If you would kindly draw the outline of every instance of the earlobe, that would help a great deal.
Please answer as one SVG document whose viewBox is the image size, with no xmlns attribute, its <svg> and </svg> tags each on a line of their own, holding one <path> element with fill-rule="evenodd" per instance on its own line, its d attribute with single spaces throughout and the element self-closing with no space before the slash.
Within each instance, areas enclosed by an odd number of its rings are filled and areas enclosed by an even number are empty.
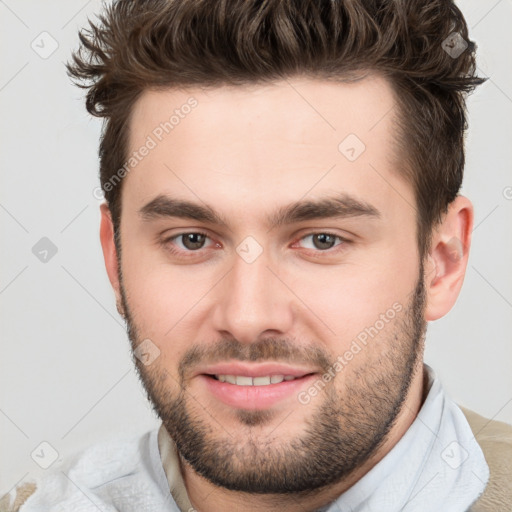
<svg viewBox="0 0 512 512">
<path fill-rule="evenodd" d="M 431 248 L 428 258 L 428 263 L 426 267 L 425 284 L 427 292 L 427 302 L 425 314 L 425 321 L 432 321 L 442 317 L 453 307 L 462 287 L 468 260 L 471 241 L 471 234 L 473 227 L 473 207 L 470 201 L 462 196 L 458 196 L 449 206 L 448 211 L 444 216 L 442 221 L 433 232 Z"/>
<path fill-rule="evenodd" d="M 100 231 L 100 240 L 102 248 L 106 270 L 108 276 L 116 297 L 116 304 L 119 314 L 124 317 L 124 312 L 122 306 L 120 287 L 118 261 L 117 254 L 117 250 L 114 239 L 114 229 L 110 211 L 107 204 L 103 203 L 100 207 L 101 214 Z"/>
</svg>

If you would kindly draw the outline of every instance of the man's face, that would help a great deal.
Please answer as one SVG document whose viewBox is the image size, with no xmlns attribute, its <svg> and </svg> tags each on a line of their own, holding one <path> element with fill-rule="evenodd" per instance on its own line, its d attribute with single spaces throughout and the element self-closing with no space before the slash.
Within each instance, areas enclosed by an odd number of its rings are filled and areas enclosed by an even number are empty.
<svg viewBox="0 0 512 512">
<path fill-rule="evenodd" d="M 136 104 L 131 121 L 130 150 L 146 154 L 127 175 L 123 186 L 120 237 L 121 295 L 134 350 L 142 341 L 151 364 L 135 363 L 154 406 L 183 456 L 197 472 L 219 485 L 249 492 L 279 492 L 312 489 L 340 479 L 362 464 L 381 445 L 407 399 L 414 373 L 421 365 L 423 329 L 423 275 L 416 243 L 416 216 L 413 188 L 397 174 L 393 141 L 395 104 L 389 85 L 381 78 L 371 77 L 352 84 L 338 84 L 302 79 L 265 86 L 145 92 Z M 186 201 L 217 214 L 201 219 L 191 207 L 173 208 L 173 201 Z M 338 213 L 309 203 L 340 199 Z M 175 113 L 171 128 L 161 126 Z"/>
</svg>

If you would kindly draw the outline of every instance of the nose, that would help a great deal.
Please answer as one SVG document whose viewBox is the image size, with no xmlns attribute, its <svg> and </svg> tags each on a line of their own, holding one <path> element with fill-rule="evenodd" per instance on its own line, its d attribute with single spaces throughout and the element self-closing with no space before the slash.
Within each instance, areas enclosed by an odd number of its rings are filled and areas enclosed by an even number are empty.
<svg viewBox="0 0 512 512">
<path fill-rule="evenodd" d="M 216 289 L 215 308 L 213 319 L 214 327 L 221 337 L 233 337 L 241 343 L 252 343 L 263 337 L 274 336 L 283 336 L 291 330 L 293 322 L 293 295 L 281 279 L 276 265 L 271 262 L 265 251 L 250 263 L 238 254 L 234 254 L 234 262 L 231 269 Z"/>
</svg>

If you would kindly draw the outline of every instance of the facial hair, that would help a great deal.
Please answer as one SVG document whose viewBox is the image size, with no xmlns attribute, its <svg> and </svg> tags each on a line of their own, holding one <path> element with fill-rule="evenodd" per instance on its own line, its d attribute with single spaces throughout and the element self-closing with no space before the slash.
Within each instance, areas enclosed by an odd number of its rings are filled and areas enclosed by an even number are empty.
<svg viewBox="0 0 512 512">
<path fill-rule="evenodd" d="M 217 486 L 236 491 L 265 494 L 307 493 L 343 480 L 368 460 L 383 443 L 402 409 L 422 357 L 426 323 L 424 319 L 425 295 L 423 269 L 421 264 L 418 281 L 409 302 L 400 315 L 388 324 L 364 349 L 366 361 L 347 379 L 342 370 L 324 389 L 312 404 L 301 435 L 288 440 L 279 439 L 278 435 L 257 436 L 257 426 L 269 424 L 276 414 L 273 410 L 237 410 L 236 415 L 241 425 L 250 430 L 248 436 L 233 437 L 218 427 L 215 421 L 188 391 L 186 377 L 197 363 L 210 363 L 221 360 L 308 362 L 327 370 L 333 357 L 321 347 L 300 347 L 286 339 L 267 338 L 243 345 L 234 339 L 223 339 L 214 344 L 191 346 L 180 360 L 178 382 L 173 382 L 170 373 L 155 360 L 149 367 L 134 357 L 135 366 L 150 401 L 176 445 L 180 455 L 198 473 Z M 133 351 L 143 339 L 131 313 L 120 274 L 121 298 Z M 342 390 L 337 390 L 334 384 L 337 379 L 343 379 Z M 371 343 L 378 343 L 378 350 Z"/>
</svg>

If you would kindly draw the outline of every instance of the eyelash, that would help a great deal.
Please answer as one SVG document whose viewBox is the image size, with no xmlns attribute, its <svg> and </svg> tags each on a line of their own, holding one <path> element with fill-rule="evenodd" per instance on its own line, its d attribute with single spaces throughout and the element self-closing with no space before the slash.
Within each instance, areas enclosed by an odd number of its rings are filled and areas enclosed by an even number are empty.
<svg viewBox="0 0 512 512">
<path fill-rule="evenodd" d="M 184 249 L 177 250 L 174 246 L 169 246 L 169 243 L 179 238 L 184 235 L 191 234 L 201 235 L 209 239 L 210 239 L 207 233 L 200 231 L 188 231 L 179 233 L 162 241 L 162 243 L 171 254 L 180 256 L 186 258 L 190 258 L 194 257 L 194 254 L 199 253 L 203 248 L 193 251 Z M 317 231 L 306 234 L 299 239 L 300 241 L 308 237 L 321 234 L 330 236 L 341 241 L 331 249 L 322 250 L 308 249 L 309 251 L 313 251 L 318 254 L 313 255 L 316 257 L 320 254 L 326 253 L 330 254 L 338 252 L 337 247 L 343 247 L 351 241 L 339 235 L 325 231 Z"/>
</svg>

